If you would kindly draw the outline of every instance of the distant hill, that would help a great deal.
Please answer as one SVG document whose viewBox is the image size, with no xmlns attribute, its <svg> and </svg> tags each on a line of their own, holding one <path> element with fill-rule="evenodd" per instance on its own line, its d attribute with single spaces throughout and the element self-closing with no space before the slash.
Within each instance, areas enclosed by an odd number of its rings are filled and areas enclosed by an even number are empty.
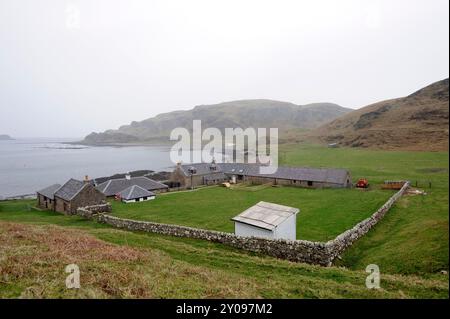
<svg viewBox="0 0 450 319">
<path fill-rule="evenodd" d="M 117 130 L 109 130 L 102 133 L 92 133 L 86 137 L 82 143 L 87 144 L 104 144 L 167 141 L 170 135 L 171 130 L 177 127 L 182 127 L 192 130 L 192 120 L 201 120 L 203 128 L 211 127 L 218 128 L 223 131 L 227 127 L 233 128 L 240 127 L 244 129 L 248 127 L 261 128 L 277 127 L 283 130 L 294 128 L 311 129 L 319 126 L 347 113 L 352 110 L 330 103 L 319 103 L 304 105 L 296 105 L 291 103 L 269 100 L 242 100 L 211 105 L 201 105 L 187 111 L 177 111 L 163 114 L 138 122 L 133 122 L 129 125 L 122 126 Z"/>
<path fill-rule="evenodd" d="M 337 143 L 344 146 L 359 147 L 369 147 L 383 149 L 428 150 L 448 150 L 449 134 L 449 78 L 430 85 L 406 97 L 379 102 L 351 112 L 307 133 L 309 139 L 318 140 L 329 143 Z"/>
<path fill-rule="evenodd" d="M 0 134 L 0 141 L 7 140 L 13 140 L 13 138 L 8 135 L 2 134 Z"/>
</svg>

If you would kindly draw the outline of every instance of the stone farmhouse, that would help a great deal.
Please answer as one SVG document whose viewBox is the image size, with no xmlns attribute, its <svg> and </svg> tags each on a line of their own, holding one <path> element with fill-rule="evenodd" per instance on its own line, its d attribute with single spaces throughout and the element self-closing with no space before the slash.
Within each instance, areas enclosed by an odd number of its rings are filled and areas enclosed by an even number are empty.
<svg viewBox="0 0 450 319">
<path fill-rule="evenodd" d="M 106 196 L 99 191 L 87 181 L 82 181 L 71 179 L 63 185 L 55 184 L 37 192 L 38 207 L 44 209 L 48 209 L 67 214 L 75 214 L 78 208 L 83 207 L 104 204 L 106 201 Z"/>
<path fill-rule="evenodd" d="M 228 181 L 233 183 L 248 182 L 255 184 L 264 184 L 269 183 L 275 185 L 285 185 L 309 188 L 347 188 L 352 186 L 351 174 L 348 170 L 342 169 L 316 168 L 284 167 L 278 167 L 277 172 L 273 174 L 260 174 L 260 164 L 228 163 L 211 163 L 178 164 L 172 173 L 170 182 L 179 187 L 189 188 L 204 185 L 213 185 Z"/>
</svg>

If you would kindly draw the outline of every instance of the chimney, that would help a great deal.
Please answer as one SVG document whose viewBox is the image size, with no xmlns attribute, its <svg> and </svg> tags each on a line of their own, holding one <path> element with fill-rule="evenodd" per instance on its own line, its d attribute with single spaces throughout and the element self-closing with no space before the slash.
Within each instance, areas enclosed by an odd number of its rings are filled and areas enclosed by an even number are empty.
<svg viewBox="0 0 450 319">
<path fill-rule="evenodd" d="M 84 179 L 84 183 L 89 183 L 90 181 L 89 176 L 87 175 L 85 175 Z"/>
</svg>

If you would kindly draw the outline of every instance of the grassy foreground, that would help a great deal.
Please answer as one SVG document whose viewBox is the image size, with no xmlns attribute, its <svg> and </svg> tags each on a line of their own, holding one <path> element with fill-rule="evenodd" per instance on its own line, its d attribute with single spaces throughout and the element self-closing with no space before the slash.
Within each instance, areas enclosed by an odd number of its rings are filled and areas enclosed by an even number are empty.
<svg viewBox="0 0 450 319">
<path fill-rule="evenodd" d="M 416 276 L 382 275 L 381 290 L 370 290 L 365 287 L 366 272 L 333 267 L 329 268 L 294 263 L 263 256 L 258 256 L 204 241 L 117 230 L 75 217 L 58 216 L 51 212 L 43 212 L 31 223 L 23 223 L 29 215 L 24 210 L 22 223 L 0 222 L 0 274 L 0 298 L 194 298 L 386 298 L 448 298 L 448 284 L 446 276 L 438 275 L 425 279 Z M 69 290 L 65 288 L 65 266 L 74 262 L 80 267 L 81 290 Z M 54 220 L 61 226 L 49 225 L 49 220 Z"/>
<path fill-rule="evenodd" d="M 76 217 L 70 217 L 51 212 L 33 210 L 34 201 L 0 202 L 0 297 L 170 297 L 174 298 L 195 297 L 334 298 L 448 298 L 448 275 L 441 274 L 440 270 L 448 270 L 448 153 L 389 152 L 347 149 L 329 149 L 312 146 L 283 146 L 280 159 L 284 164 L 316 167 L 321 166 L 350 168 L 354 178 L 365 177 L 374 185 L 386 179 L 409 179 L 427 191 L 427 196 L 407 196 L 401 199 L 378 225 L 349 249 L 338 263 L 341 267 L 326 268 L 289 262 L 244 252 L 217 244 L 196 240 L 117 230 Z M 375 205 L 381 197 L 361 201 L 351 197 L 370 193 L 346 193 L 333 196 L 325 191 L 314 191 L 285 188 L 262 188 L 255 192 L 233 190 L 229 202 L 239 200 L 246 205 L 262 197 L 288 205 L 293 202 L 301 207 L 305 225 L 310 220 L 310 227 L 303 227 L 299 221 L 299 237 L 323 238 L 352 220 L 343 215 L 328 226 L 326 222 L 330 217 L 326 213 L 340 214 L 342 210 L 363 205 Z M 76 292 L 64 289 L 64 266 L 71 262 L 78 262 L 82 275 L 82 289 Z M 368 290 L 365 286 L 365 267 L 372 263 L 379 265 L 381 272 L 381 290 Z M 212 196 L 219 196 L 225 189 L 214 188 L 191 193 L 198 197 L 203 191 Z M 216 219 L 206 227 L 219 228 L 221 222 Z M 134 214 L 131 210 L 117 214 Z M 211 210 L 205 210 L 206 215 L 212 214 Z M 166 196 L 181 196 L 181 193 Z M 313 231 L 313 226 L 321 231 Z M 337 202 L 343 209 L 335 206 Z"/>
</svg>

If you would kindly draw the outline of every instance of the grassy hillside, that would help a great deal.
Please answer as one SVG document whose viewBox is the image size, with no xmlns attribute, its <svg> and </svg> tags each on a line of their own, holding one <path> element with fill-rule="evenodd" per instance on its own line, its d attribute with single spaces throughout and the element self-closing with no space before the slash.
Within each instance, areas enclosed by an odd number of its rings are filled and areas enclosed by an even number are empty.
<svg viewBox="0 0 450 319">
<path fill-rule="evenodd" d="M 160 114 L 155 117 L 140 121 L 133 122 L 129 125 L 125 125 L 116 130 L 109 130 L 102 133 L 93 133 L 87 136 L 83 142 L 87 144 L 128 143 L 139 142 L 168 141 L 171 132 L 174 128 L 182 127 L 192 131 L 193 120 L 201 120 L 203 128 L 213 127 L 219 129 L 223 132 L 225 128 L 235 128 L 240 127 L 244 129 L 248 127 L 261 128 L 279 127 L 281 131 L 291 128 L 315 128 L 349 112 L 349 109 L 330 103 L 319 103 L 304 105 L 297 105 L 285 102 L 259 99 L 260 100 L 244 100 L 228 102 L 212 105 L 201 105 L 186 111 L 178 111 Z"/>
<path fill-rule="evenodd" d="M 306 134 L 311 138 L 329 142 L 336 142 L 342 145 L 356 147 L 368 147 L 381 149 L 426 150 L 448 150 L 449 133 L 448 129 L 449 123 L 449 80 L 445 79 L 430 85 L 406 97 L 384 101 L 371 105 L 362 108 L 347 114 Z"/>
<path fill-rule="evenodd" d="M 33 225 L 22 224 L 35 212 L 26 210 L 27 203 L 22 201 L 23 210 L 20 214 L 21 224 L 0 222 L 0 252 L 3 257 L 0 261 L 0 274 L 2 278 L 0 297 L 5 298 L 118 298 L 310 298 L 448 298 L 447 276 L 435 275 L 425 280 L 415 276 L 382 275 L 381 290 L 368 290 L 365 286 L 366 272 L 333 267 L 328 268 L 288 262 L 268 257 L 263 257 L 203 241 L 170 237 L 144 233 L 135 233 L 98 226 L 89 221 L 48 212 L 38 215 L 44 225 L 37 225 L 35 216 Z M 64 271 L 66 264 L 75 263 L 81 268 L 81 290 L 65 290 L 64 282 L 67 275 Z M 62 226 L 47 225 L 54 220 Z M 3 211 L 0 215 L 4 219 L 8 214 Z"/>
<path fill-rule="evenodd" d="M 302 165 L 346 168 L 350 169 L 354 178 L 364 177 L 369 179 L 371 184 L 381 183 L 385 180 L 406 179 L 411 181 L 413 186 L 417 183 L 419 187 L 427 192 L 427 196 L 406 196 L 401 199 L 378 225 L 344 254 L 341 264 L 354 269 L 361 269 L 370 263 L 376 263 L 386 271 L 400 273 L 433 273 L 443 269 L 448 269 L 449 252 L 448 239 L 449 179 L 448 152 L 406 152 L 340 148 L 334 149 L 308 145 L 309 146 L 283 146 L 280 157 L 283 163 L 291 165 Z"/>
</svg>

